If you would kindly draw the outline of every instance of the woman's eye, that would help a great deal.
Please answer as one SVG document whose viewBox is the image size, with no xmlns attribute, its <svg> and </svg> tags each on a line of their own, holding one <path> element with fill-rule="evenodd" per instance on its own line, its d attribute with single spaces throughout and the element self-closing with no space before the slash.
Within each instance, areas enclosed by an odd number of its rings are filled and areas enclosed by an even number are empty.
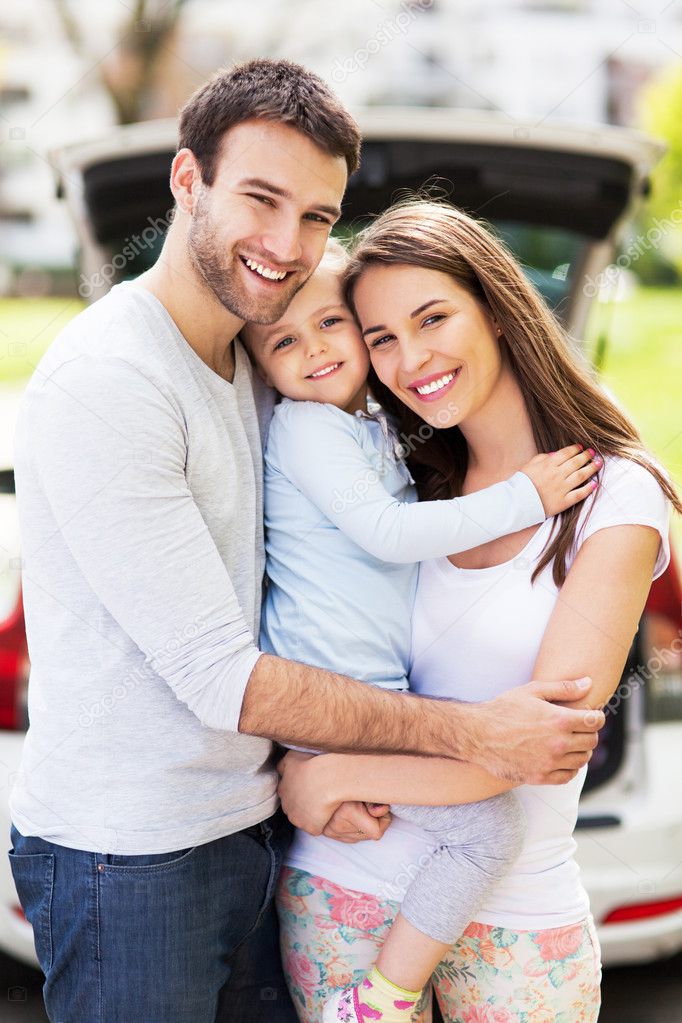
<svg viewBox="0 0 682 1023">
<path fill-rule="evenodd" d="M 288 336 L 278 341 L 273 350 L 276 351 L 281 350 L 287 347 L 294 342 L 295 338 Z"/>
<path fill-rule="evenodd" d="M 274 205 L 273 201 L 268 197 L 263 195 L 255 194 L 249 194 L 249 197 L 253 198 L 262 203 L 270 206 Z"/>
<path fill-rule="evenodd" d="M 323 328 L 333 325 L 341 321 L 341 317 L 329 317 L 321 322 L 320 326 Z"/>
<path fill-rule="evenodd" d="M 371 342 L 370 346 L 371 350 L 377 348 L 393 340 L 393 336 L 389 335 L 384 336 L 380 337 Z"/>
<path fill-rule="evenodd" d="M 421 326 L 427 326 L 439 321 L 445 318 L 444 314 L 433 314 L 433 315 L 426 317 Z"/>
</svg>

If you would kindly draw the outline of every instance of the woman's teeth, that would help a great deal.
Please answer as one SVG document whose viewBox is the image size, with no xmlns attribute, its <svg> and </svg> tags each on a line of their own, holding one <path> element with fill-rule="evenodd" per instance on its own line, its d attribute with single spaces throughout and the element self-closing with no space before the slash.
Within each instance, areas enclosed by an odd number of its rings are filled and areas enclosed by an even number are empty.
<svg viewBox="0 0 682 1023">
<path fill-rule="evenodd" d="M 249 259 L 244 260 L 249 269 L 270 280 L 282 280 L 287 276 L 287 272 L 279 272 Z"/>
<path fill-rule="evenodd" d="M 340 364 L 338 363 L 326 367 L 312 374 L 308 378 L 315 379 L 325 376 L 339 368 Z"/>
<path fill-rule="evenodd" d="M 450 373 L 445 375 L 440 378 L 422 386 L 414 388 L 418 394 L 423 395 L 431 394 L 444 387 L 454 378 L 456 370 Z"/>
</svg>

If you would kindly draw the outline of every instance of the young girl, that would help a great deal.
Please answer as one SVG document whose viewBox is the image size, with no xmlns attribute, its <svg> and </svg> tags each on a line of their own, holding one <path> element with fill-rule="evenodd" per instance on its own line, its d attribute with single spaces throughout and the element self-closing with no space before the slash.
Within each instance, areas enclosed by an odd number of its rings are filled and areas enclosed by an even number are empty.
<svg viewBox="0 0 682 1023">
<path fill-rule="evenodd" d="M 261 646 L 266 651 L 340 672 L 390 689 L 406 690 L 410 642 L 410 621 L 419 561 L 468 549 L 539 523 L 583 500 L 598 484 L 591 478 L 602 464 L 593 450 L 575 445 L 549 455 L 536 455 L 506 481 L 465 497 L 419 503 L 402 455 L 406 446 L 423 444 L 433 430 L 398 440 L 383 414 L 368 415 L 368 350 L 339 289 L 346 256 L 339 243 L 330 243 L 324 261 L 278 322 L 267 326 L 247 325 L 242 335 L 263 378 L 283 396 L 270 428 L 265 461 L 265 511 L 269 586 L 264 608 Z M 325 1006 L 325 1021 L 408 1020 L 433 969 L 516 858 L 523 840 L 524 822 L 519 803 L 511 792 L 466 806 L 392 806 L 393 814 L 433 834 L 438 849 L 408 886 L 399 916 L 369 978 L 340 992 Z M 455 374 L 429 375 L 412 382 L 424 400 L 439 399 Z"/>
</svg>

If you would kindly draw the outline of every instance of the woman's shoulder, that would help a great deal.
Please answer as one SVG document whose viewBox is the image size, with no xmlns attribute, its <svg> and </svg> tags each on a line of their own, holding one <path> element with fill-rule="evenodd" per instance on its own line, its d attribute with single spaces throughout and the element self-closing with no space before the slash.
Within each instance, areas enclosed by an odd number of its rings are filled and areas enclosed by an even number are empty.
<svg viewBox="0 0 682 1023">
<path fill-rule="evenodd" d="M 580 514 L 576 536 L 577 547 L 600 529 L 618 525 L 644 525 L 656 529 L 661 537 L 661 547 L 656 567 L 656 576 L 663 571 L 669 559 L 668 527 L 670 510 L 670 503 L 652 471 L 645 465 L 623 456 L 607 456 L 599 476 L 599 485 L 593 497 L 587 499 Z M 653 459 L 649 459 L 649 465 L 664 471 Z"/>
</svg>

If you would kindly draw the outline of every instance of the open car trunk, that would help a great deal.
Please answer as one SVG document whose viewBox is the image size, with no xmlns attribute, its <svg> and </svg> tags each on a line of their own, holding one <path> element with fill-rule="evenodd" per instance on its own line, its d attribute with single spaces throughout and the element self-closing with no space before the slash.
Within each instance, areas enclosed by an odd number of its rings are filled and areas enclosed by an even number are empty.
<svg viewBox="0 0 682 1023">
<path fill-rule="evenodd" d="M 429 186 L 469 212 L 490 222 L 520 258 L 528 273 L 574 336 L 581 337 L 594 289 L 584 289 L 610 262 L 621 229 L 648 188 L 648 173 L 663 153 L 662 145 L 639 133 L 619 128 L 514 125 L 501 115 L 432 109 L 371 108 L 357 113 L 364 139 L 362 165 L 349 181 L 341 227 L 355 228 L 403 194 Z M 138 274 L 156 259 L 172 202 L 167 182 L 176 142 L 176 122 L 159 120 L 111 130 L 106 139 L 67 147 L 54 153 L 61 189 L 74 213 L 81 249 L 81 269 L 85 282 L 82 292 L 87 299 L 97 298 L 118 280 Z"/>
</svg>

